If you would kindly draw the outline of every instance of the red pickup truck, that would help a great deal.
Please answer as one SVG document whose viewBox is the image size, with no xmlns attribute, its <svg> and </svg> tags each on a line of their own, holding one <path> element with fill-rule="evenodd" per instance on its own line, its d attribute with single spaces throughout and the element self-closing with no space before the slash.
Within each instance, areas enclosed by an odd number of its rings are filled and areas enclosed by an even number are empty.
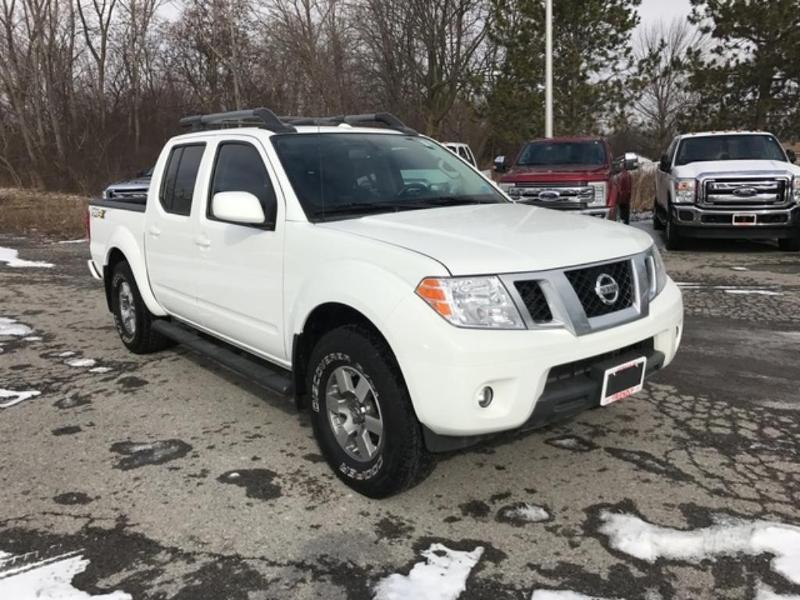
<svg viewBox="0 0 800 600">
<path fill-rule="evenodd" d="M 631 153 L 614 160 L 611 149 L 606 139 L 598 137 L 564 137 L 558 138 L 533 140 L 525 144 L 513 162 L 508 162 L 504 156 L 495 158 L 495 171 L 501 174 L 498 182 L 501 188 L 515 200 L 529 204 L 557 209 L 578 211 L 582 213 L 629 223 L 632 186 L 630 171 L 638 168 L 638 157 Z"/>
</svg>

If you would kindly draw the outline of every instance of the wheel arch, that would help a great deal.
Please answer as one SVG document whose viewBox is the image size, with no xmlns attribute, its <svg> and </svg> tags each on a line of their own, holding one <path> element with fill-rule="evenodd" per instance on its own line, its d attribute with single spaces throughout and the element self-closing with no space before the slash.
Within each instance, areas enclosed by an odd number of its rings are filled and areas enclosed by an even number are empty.
<svg viewBox="0 0 800 600">
<path fill-rule="evenodd" d="M 121 261 L 127 262 L 132 272 L 141 297 L 150 312 L 156 316 L 166 316 L 167 314 L 155 298 L 150 287 L 145 264 L 139 246 L 131 233 L 122 229 L 117 229 L 109 242 L 103 267 L 103 276 L 107 302 L 110 311 L 111 303 L 111 290 L 113 270 Z"/>
<path fill-rule="evenodd" d="M 321 304 L 312 309 L 304 320 L 302 329 L 294 334 L 292 346 L 292 373 L 295 398 L 298 408 L 304 408 L 307 391 L 306 386 L 306 378 L 308 371 L 308 360 L 315 345 L 325 334 L 341 326 L 355 324 L 369 330 L 384 343 L 390 355 L 390 359 L 399 367 L 397 360 L 386 337 L 375 323 L 361 311 L 345 303 L 332 301 Z"/>
</svg>

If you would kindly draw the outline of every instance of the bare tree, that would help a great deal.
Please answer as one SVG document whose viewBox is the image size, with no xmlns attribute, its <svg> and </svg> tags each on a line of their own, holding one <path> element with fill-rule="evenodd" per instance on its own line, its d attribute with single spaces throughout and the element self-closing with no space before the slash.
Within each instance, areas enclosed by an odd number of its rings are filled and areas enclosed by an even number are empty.
<svg viewBox="0 0 800 600">
<path fill-rule="evenodd" d="M 644 129 L 651 134 L 655 148 L 664 149 L 677 131 L 678 117 L 691 105 L 692 97 L 687 85 L 689 73 L 687 59 L 687 52 L 700 48 L 706 42 L 703 34 L 685 19 L 677 19 L 670 23 L 659 23 L 642 30 L 636 41 L 635 54 L 637 61 L 638 98 L 633 102 L 633 108 Z"/>
</svg>

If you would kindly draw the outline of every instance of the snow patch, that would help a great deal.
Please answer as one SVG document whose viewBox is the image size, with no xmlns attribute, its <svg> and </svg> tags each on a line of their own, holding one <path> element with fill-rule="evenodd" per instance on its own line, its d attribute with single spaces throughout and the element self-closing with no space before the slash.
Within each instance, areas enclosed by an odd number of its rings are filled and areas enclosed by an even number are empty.
<svg viewBox="0 0 800 600">
<path fill-rule="evenodd" d="M 31 261 L 23 260 L 18 258 L 18 251 L 14 249 L 4 247 L 0 247 L 0 262 L 5 262 L 9 267 L 16 268 L 24 268 L 28 267 L 35 268 L 51 268 L 55 266 L 53 264 L 39 261 Z"/>
<path fill-rule="evenodd" d="M 2 389 L 0 389 L 0 409 L 9 408 L 26 400 L 41 395 L 40 391 L 33 390 L 17 391 Z"/>
<path fill-rule="evenodd" d="M 739 266 L 733 266 L 732 265 L 731 270 L 736 271 L 748 271 L 748 269 L 747 267 Z"/>
<path fill-rule="evenodd" d="M 72 356 L 76 353 L 73 351 L 66 351 L 55 355 L 58 357 L 63 358 Z"/>
<path fill-rule="evenodd" d="M 81 239 L 68 240 L 60 241 L 56 242 L 59 244 L 74 244 L 87 242 L 89 241 L 85 238 L 81 238 Z"/>
<path fill-rule="evenodd" d="M 14 319 L 4 317 L 0 317 L 0 336 L 9 336 L 22 337 L 30 335 L 33 331 L 30 327 L 19 322 Z"/>
<path fill-rule="evenodd" d="M 122 591 L 115 591 L 109 594 L 91 595 L 72 586 L 71 582 L 75 576 L 85 571 L 90 562 L 78 553 L 69 553 L 45 559 L 31 559 L 30 555 L 15 556 L 5 553 L 0 553 L 0 598 L 18 600 L 87 600 L 91 599 L 108 600 L 132 600 L 132 596 Z"/>
<path fill-rule="evenodd" d="M 476 565 L 483 553 L 483 547 L 477 547 L 471 552 L 452 550 L 441 544 L 435 543 L 421 554 L 427 561 L 415 564 L 408 575 L 392 574 L 379 581 L 375 588 L 375 600 L 403 600 L 407 599 L 424 600 L 455 600 L 466 588 L 466 581 L 472 569 Z"/>
<path fill-rule="evenodd" d="M 37 341 L 42 341 L 43 338 L 39 336 L 28 336 L 23 338 L 23 340 L 27 341 L 32 341 L 30 342 Z"/>
<path fill-rule="evenodd" d="M 109 367 L 99 366 L 101 367 L 96 367 L 89 369 L 89 372 L 93 373 L 102 374 L 110 372 L 112 369 Z"/>
<path fill-rule="evenodd" d="M 567 590 L 536 590 L 532 593 L 531 600 L 614 600 L 612 599 L 605 599 L 594 596 L 590 596 Z"/>
<path fill-rule="evenodd" d="M 89 358 L 78 358 L 65 361 L 67 362 L 64 363 L 71 367 L 81 368 L 92 367 L 96 364 L 96 360 Z"/>
<path fill-rule="evenodd" d="M 782 296 L 782 293 L 768 290 L 759 290 L 737 289 L 728 289 L 723 291 L 728 294 L 741 295 L 752 295 L 775 296 Z"/>
<path fill-rule="evenodd" d="M 733 556 L 741 554 L 752 556 L 768 554 L 773 557 L 770 564 L 773 570 L 795 584 L 800 584 L 800 527 L 765 521 L 747 521 L 740 519 L 727 519 L 709 527 L 695 530 L 679 530 L 651 524 L 634 515 L 620 514 L 603 511 L 600 516 L 603 524 L 598 531 L 608 536 L 610 545 L 617 550 L 651 563 L 661 557 L 669 559 L 696 562 L 721 556 Z"/>
<path fill-rule="evenodd" d="M 518 526 L 522 526 L 528 523 L 539 523 L 551 520 L 551 515 L 545 507 L 533 504 L 525 503 L 519 503 L 501 508 L 497 516 L 498 521 Z"/>
<path fill-rule="evenodd" d="M 771 587 L 759 582 L 759 583 L 756 589 L 756 595 L 754 600 L 800 600 L 800 596 L 796 595 L 784 595 L 776 593 Z"/>
</svg>

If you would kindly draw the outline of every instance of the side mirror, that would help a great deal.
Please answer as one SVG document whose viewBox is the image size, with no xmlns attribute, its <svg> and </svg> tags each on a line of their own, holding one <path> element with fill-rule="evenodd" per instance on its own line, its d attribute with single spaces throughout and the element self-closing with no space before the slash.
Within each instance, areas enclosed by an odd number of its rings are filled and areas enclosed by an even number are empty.
<svg viewBox="0 0 800 600">
<path fill-rule="evenodd" d="M 667 174 L 670 170 L 670 162 L 669 157 L 665 154 L 661 157 L 659 165 L 659 169 Z"/>
<path fill-rule="evenodd" d="M 214 195 L 212 201 L 212 215 L 217 219 L 233 223 L 249 225 L 263 225 L 265 221 L 265 215 L 259 200 L 250 192 L 236 191 L 234 192 L 221 192 Z"/>
<path fill-rule="evenodd" d="M 506 158 L 503 154 L 494 158 L 494 170 L 499 173 L 507 172 L 508 166 L 506 162 Z"/>
<path fill-rule="evenodd" d="M 786 149 L 786 153 L 790 163 L 796 164 L 797 160 L 797 156 L 795 151 L 791 149 Z"/>
<path fill-rule="evenodd" d="M 637 170 L 639 167 L 639 158 L 637 154 L 630 152 L 624 154 L 624 169 L 630 171 Z"/>
</svg>

